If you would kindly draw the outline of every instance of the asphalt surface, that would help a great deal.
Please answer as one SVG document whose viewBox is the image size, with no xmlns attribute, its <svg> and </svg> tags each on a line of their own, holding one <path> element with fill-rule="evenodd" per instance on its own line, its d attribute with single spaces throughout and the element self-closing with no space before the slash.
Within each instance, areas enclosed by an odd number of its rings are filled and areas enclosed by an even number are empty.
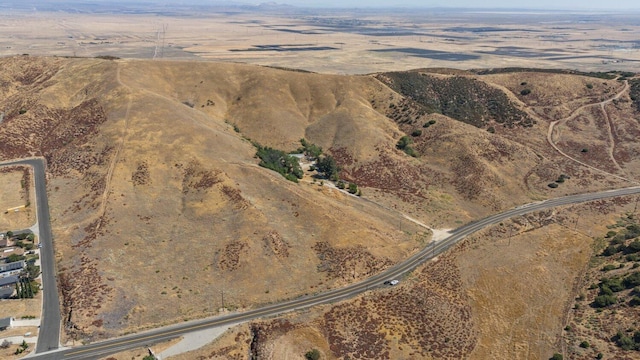
<svg viewBox="0 0 640 360">
<path fill-rule="evenodd" d="M 42 277 L 43 295 L 43 311 L 36 349 L 36 353 L 51 351 L 59 348 L 60 338 L 60 326 L 61 322 L 60 305 L 58 294 L 56 276 L 48 200 L 46 189 L 45 162 L 43 158 L 34 158 L 4 162 L 0 163 L 1 166 L 8 165 L 27 165 L 32 167 L 34 171 L 35 186 L 36 194 L 36 207 L 37 221 L 39 232 L 39 241 L 42 245 L 40 252 L 40 257 Z"/>
<path fill-rule="evenodd" d="M 53 352 L 38 354 L 29 358 L 54 360 L 61 359 L 94 359 L 125 350 L 146 346 L 159 342 L 177 337 L 188 332 L 237 323 L 254 319 L 279 315 L 291 311 L 308 308 L 315 305 L 331 303 L 350 298 L 374 288 L 380 287 L 385 280 L 400 279 L 405 274 L 410 272 L 421 264 L 444 252 L 467 236 L 486 227 L 500 222 L 512 217 L 564 205 L 574 204 L 601 199 L 640 193 L 640 186 L 594 193 L 570 196 L 527 204 L 465 225 L 453 231 L 450 236 L 429 246 L 402 262 L 381 273 L 362 281 L 343 288 L 299 298 L 236 314 L 182 323 L 145 332 L 69 349 L 63 349 Z"/>
</svg>

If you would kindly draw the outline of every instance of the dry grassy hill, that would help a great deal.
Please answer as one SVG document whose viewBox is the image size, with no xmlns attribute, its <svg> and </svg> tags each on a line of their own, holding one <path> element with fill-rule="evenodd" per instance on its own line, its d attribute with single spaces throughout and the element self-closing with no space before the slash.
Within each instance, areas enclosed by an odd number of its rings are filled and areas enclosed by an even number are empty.
<svg viewBox="0 0 640 360">
<path fill-rule="evenodd" d="M 564 103 L 583 105 L 621 93 L 616 103 L 605 104 L 607 119 L 617 137 L 610 156 L 578 159 L 561 154 L 546 141 L 550 122 L 558 119 L 539 109 L 553 106 L 546 102 L 538 109 L 516 91 L 523 75 L 532 83 L 557 82 L 557 74 L 531 73 L 491 75 L 416 72 L 354 76 L 323 75 L 236 64 L 88 59 L 37 58 L 25 56 L 0 59 L 3 121 L 0 125 L 0 160 L 38 154 L 48 161 L 48 182 L 67 339 L 97 339 L 159 325 L 257 305 L 336 287 L 375 274 L 425 245 L 430 231 L 403 217 L 403 213 L 434 227 L 449 227 L 532 200 L 623 185 L 638 172 L 632 134 L 638 129 L 637 117 L 624 82 L 598 80 L 588 92 L 584 75 L 567 75 L 573 82 L 563 81 Z M 307 175 L 298 185 L 256 164 L 254 142 L 289 151 L 298 147 L 301 137 L 321 146 L 342 166 L 341 177 L 362 187 L 361 199 L 311 181 Z M 562 128 L 551 140 L 563 151 L 570 142 L 587 141 Z M 414 157 L 396 146 L 403 136 L 411 137 Z M 562 175 L 570 176 L 554 190 L 548 186 Z M 460 305 L 458 315 L 468 320 L 466 306 Z M 576 106 L 551 111 L 564 115 Z M 457 104 L 444 105 L 455 92 Z M 468 121 L 475 116 L 486 116 L 481 122 Z M 600 140 L 610 149 L 609 137 Z"/>
</svg>

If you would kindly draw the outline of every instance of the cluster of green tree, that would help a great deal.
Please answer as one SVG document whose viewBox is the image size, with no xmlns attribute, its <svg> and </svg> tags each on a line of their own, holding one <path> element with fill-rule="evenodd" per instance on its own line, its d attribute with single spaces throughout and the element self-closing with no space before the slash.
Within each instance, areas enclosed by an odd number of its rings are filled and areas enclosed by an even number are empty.
<svg viewBox="0 0 640 360">
<path fill-rule="evenodd" d="M 313 169 L 317 170 L 324 177 L 333 181 L 338 181 L 339 177 L 339 168 L 334 158 L 329 155 L 323 155 L 323 150 L 321 147 L 309 142 L 304 138 L 300 140 L 301 146 L 298 150 L 298 152 L 303 154 L 310 159 L 316 161 L 316 165 Z"/>
<path fill-rule="evenodd" d="M 348 193 L 354 194 L 358 196 L 361 196 L 361 192 L 358 188 L 357 184 L 353 183 L 349 183 L 342 180 L 338 180 L 336 184 L 336 186 L 340 189 L 348 189 Z"/>
<path fill-rule="evenodd" d="M 570 179 L 570 177 L 566 175 L 562 174 L 554 181 L 556 182 L 550 183 L 549 182 L 548 187 L 552 188 L 556 188 L 560 185 L 557 184 L 561 184 L 565 182 L 565 180 Z"/>
<path fill-rule="evenodd" d="M 317 160 L 321 156 L 323 152 L 322 148 L 314 144 L 307 141 L 306 139 L 302 138 L 300 142 L 302 146 L 298 150 L 299 153 L 303 153 L 306 156 L 312 160 Z"/>
<path fill-rule="evenodd" d="M 329 179 L 333 181 L 339 181 L 339 168 L 334 158 L 328 155 L 319 158 L 316 163 L 316 169 L 319 173 L 323 174 L 324 177 Z"/>
<path fill-rule="evenodd" d="M 620 330 L 613 339 L 617 345 L 621 348 L 625 350 L 640 350 L 640 329 L 635 331 L 628 331 L 628 333 L 624 333 Z"/>
<path fill-rule="evenodd" d="M 630 224 L 618 232 L 611 230 L 606 234 L 606 238 L 610 239 L 610 244 L 604 250 L 602 253 L 603 256 L 611 256 L 620 253 L 631 255 L 627 257 L 629 261 L 633 261 L 633 254 L 640 252 L 640 239 L 638 238 L 640 235 L 640 225 L 636 224 Z M 635 239 L 627 244 L 626 243 L 627 241 L 633 239 Z"/>
<path fill-rule="evenodd" d="M 275 171 L 279 173 L 287 179 L 291 181 L 296 182 L 303 177 L 303 172 L 299 164 L 298 159 L 282 151 L 268 147 L 258 146 L 258 150 L 256 156 L 261 160 L 259 164 L 261 166 Z"/>
<path fill-rule="evenodd" d="M 21 299 L 29 298 L 33 298 L 38 292 L 39 286 L 37 282 L 33 281 L 26 277 L 21 277 L 19 282 L 16 285 L 17 297 Z"/>
<path fill-rule="evenodd" d="M 413 157 L 417 157 L 417 153 L 415 151 L 410 145 L 413 144 L 413 140 L 410 137 L 406 136 L 402 136 L 396 145 L 396 148 L 403 151 L 408 155 L 409 155 Z"/>
<path fill-rule="evenodd" d="M 427 128 L 436 123 L 436 120 L 431 120 L 427 122 L 426 122 L 423 124 L 423 128 Z"/>
<path fill-rule="evenodd" d="M 597 308 L 603 308 L 617 303 L 618 299 L 615 293 L 629 289 L 634 289 L 634 297 L 631 301 L 631 305 L 635 306 L 636 304 L 640 303 L 640 290 L 635 288 L 640 285 L 640 272 L 635 272 L 623 277 L 602 278 L 598 286 L 600 290 L 592 305 Z"/>
</svg>

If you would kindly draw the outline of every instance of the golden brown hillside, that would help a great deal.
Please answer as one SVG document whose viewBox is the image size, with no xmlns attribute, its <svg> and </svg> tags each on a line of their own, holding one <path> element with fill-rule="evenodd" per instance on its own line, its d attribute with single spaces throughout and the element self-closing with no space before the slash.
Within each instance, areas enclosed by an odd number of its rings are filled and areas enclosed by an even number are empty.
<svg viewBox="0 0 640 360">
<path fill-rule="evenodd" d="M 35 155 L 48 159 L 48 184 L 67 340 L 94 340 L 169 323 L 243 309 L 340 286 L 370 276 L 403 259 L 427 244 L 431 233 L 427 227 L 448 228 L 533 200 L 629 184 L 638 175 L 635 113 L 624 81 L 598 80 L 590 91 L 583 90 L 589 80 L 580 75 L 566 75 L 573 81 L 562 81 L 563 104 L 577 104 L 548 112 L 569 117 L 549 127 L 556 117 L 547 116 L 551 96 L 539 97 L 539 108 L 516 90 L 523 75 L 529 83 L 557 82 L 557 74 L 521 73 L 494 75 L 412 72 L 407 75 L 336 76 L 226 63 L 43 58 L 23 56 L 0 59 L 3 121 L 0 125 L 0 160 Z M 258 166 L 254 142 L 288 151 L 298 148 L 301 137 L 323 147 L 340 164 L 342 179 L 359 184 L 363 196 L 353 196 L 306 176 L 297 184 L 274 172 Z M 443 287 L 438 296 L 456 300 L 451 317 L 473 323 L 467 295 Z M 402 296 L 447 284 L 420 282 L 420 286 Z M 464 285 L 464 273 L 453 276 L 450 288 Z M 414 156 L 396 146 L 405 135 Z M 489 114 L 480 124 L 464 120 L 484 114 Z M 588 113 L 590 122 L 572 115 L 571 111 Z M 472 351 L 475 343 L 470 337 L 464 351 Z M 414 351 L 426 351 L 421 343 Z M 437 94 L 438 103 L 428 102 Z M 463 94 L 450 100 L 451 93 Z M 571 130 L 582 125 L 583 132 Z"/>
</svg>

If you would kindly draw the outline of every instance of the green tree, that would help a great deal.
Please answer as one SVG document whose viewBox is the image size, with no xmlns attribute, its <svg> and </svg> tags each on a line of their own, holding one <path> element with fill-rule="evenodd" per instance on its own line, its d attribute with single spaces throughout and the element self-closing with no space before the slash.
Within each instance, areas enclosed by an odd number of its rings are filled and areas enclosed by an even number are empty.
<svg viewBox="0 0 640 360">
<path fill-rule="evenodd" d="M 614 304 L 617 303 L 617 297 L 613 295 L 598 295 L 594 300 L 593 306 L 599 308 L 601 308 L 609 306 Z"/>
<path fill-rule="evenodd" d="M 354 183 L 350 183 L 349 186 L 349 193 L 354 194 L 356 194 L 358 192 L 358 188 L 357 184 Z"/>
<path fill-rule="evenodd" d="M 406 136 L 404 136 L 400 138 L 401 139 L 397 142 L 396 146 L 398 149 L 403 150 L 413 143 L 413 141 L 410 137 Z"/>
<path fill-rule="evenodd" d="M 325 177 L 332 179 L 336 179 L 339 171 L 339 169 L 335 160 L 332 156 L 327 155 L 327 156 L 322 157 L 317 161 L 316 166 L 317 170 L 321 173 L 323 173 Z"/>
<path fill-rule="evenodd" d="M 554 353 L 554 355 L 548 360 L 563 360 L 563 355 L 558 353 Z"/>
<path fill-rule="evenodd" d="M 313 349 L 305 353 L 305 359 L 308 360 L 319 360 L 320 358 L 320 353 L 317 349 Z"/>
</svg>

